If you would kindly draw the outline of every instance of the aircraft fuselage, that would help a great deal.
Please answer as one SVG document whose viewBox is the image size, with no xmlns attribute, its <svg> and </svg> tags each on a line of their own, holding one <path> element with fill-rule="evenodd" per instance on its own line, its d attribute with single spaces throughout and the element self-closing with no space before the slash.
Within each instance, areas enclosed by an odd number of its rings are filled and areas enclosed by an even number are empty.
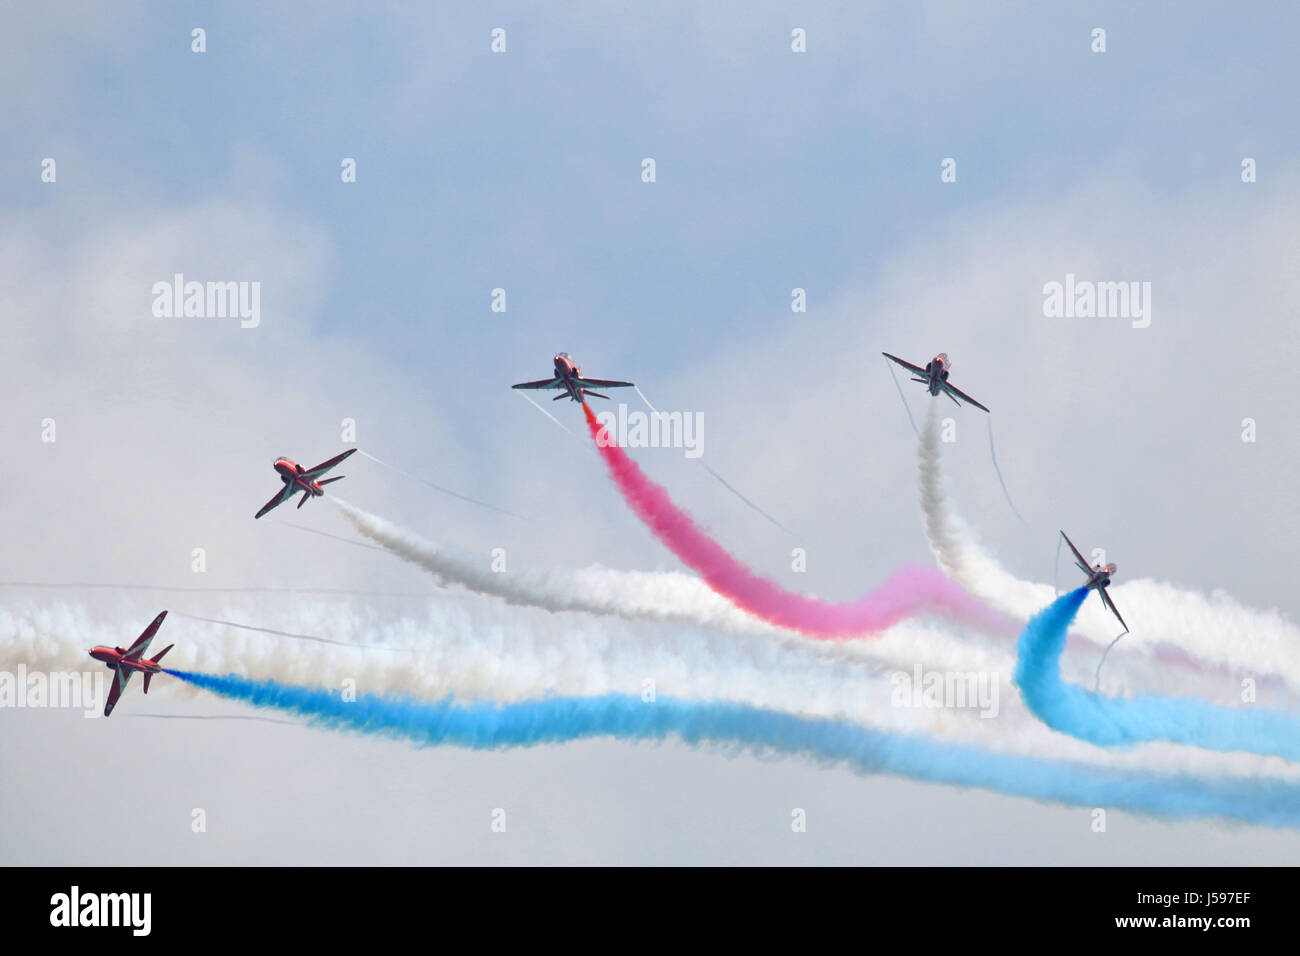
<svg viewBox="0 0 1300 956">
<path fill-rule="evenodd" d="M 1086 586 L 1089 589 L 1101 589 L 1109 586 L 1111 582 L 1111 575 L 1114 569 L 1108 568 L 1096 568 L 1095 566 L 1091 572 L 1089 580 Z"/>
<path fill-rule="evenodd" d="M 284 485 L 294 484 L 301 490 L 309 492 L 313 496 L 324 496 L 324 490 L 318 483 L 301 477 L 304 470 L 302 466 L 286 458 L 279 458 L 274 463 L 274 468 L 279 474 Z"/>
<path fill-rule="evenodd" d="M 944 384 L 949 377 L 948 363 L 941 354 L 932 359 L 926 366 L 926 372 L 929 380 L 928 385 L 928 391 L 933 396 L 938 396 L 941 392 Z"/>
<path fill-rule="evenodd" d="M 125 659 L 125 649 L 102 646 L 97 646 L 89 651 L 90 657 L 105 663 L 108 668 L 114 670 L 121 668 L 129 671 L 155 673 L 159 672 L 161 666 L 150 661 L 138 661 Z"/>
<path fill-rule="evenodd" d="M 559 353 L 554 358 L 555 377 L 562 381 L 565 389 L 572 400 L 576 402 L 584 401 L 583 390 L 575 383 L 581 376 L 581 369 L 567 354 Z"/>
</svg>

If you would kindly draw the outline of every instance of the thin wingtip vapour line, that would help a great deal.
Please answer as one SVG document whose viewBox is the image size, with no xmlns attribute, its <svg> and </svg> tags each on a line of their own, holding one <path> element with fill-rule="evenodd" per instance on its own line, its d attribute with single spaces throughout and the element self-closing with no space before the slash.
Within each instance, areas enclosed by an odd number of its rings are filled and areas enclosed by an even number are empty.
<svg viewBox="0 0 1300 956">
<path fill-rule="evenodd" d="M 419 482 L 433 489 L 450 496 L 494 512 L 525 520 L 530 520 L 525 516 L 462 494 L 407 471 L 380 459 L 362 449 L 358 449 L 363 456 L 406 477 Z"/>
<path fill-rule="evenodd" d="M 795 537 L 794 533 L 757 504 L 741 492 L 714 469 L 705 462 L 702 457 L 696 459 L 711 476 L 743 503 L 774 526 L 791 537 Z M 657 408 L 651 403 L 639 387 L 634 385 L 634 389 L 645 405 L 657 416 L 661 415 Z"/>
</svg>

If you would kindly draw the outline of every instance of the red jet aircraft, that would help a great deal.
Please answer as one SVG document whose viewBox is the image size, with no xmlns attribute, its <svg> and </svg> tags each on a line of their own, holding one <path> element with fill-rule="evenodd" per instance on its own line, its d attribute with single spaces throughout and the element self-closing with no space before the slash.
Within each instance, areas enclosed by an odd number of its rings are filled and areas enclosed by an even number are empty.
<svg viewBox="0 0 1300 956">
<path fill-rule="evenodd" d="M 583 402 L 586 395 L 608 399 L 608 397 L 590 389 L 594 388 L 636 387 L 630 382 L 584 378 L 581 369 L 567 353 L 561 352 L 554 355 L 554 378 L 516 384 L 511 387 L 515 389 L 562 389 L 561 394 L 554 397 L 553 401 L 561 400 L 567 396 L 576 402 Z"/>
<path fill-rule="evenodd" d="M 1112 576 L 1116 573 L 1118 567 L 1114 563 L 1090 565 L 1066 534 L 1061 530 L 1062 535 L 1074 556 L 1076 565 L 1089 577 L 1085 588 L 1097 590 L 1104 606 L 1114 614 L 1127 633 L 1129 629 L 1110 597 L 1107 588 L 1110 584 Z"/>
<path fill-rule="evenodd" d="M 104 717 L 110 715 L 133 673 L 138 671 L 144 673 L 144 693 L 148 693 L 151 677 L 162 669 L 158 662 L 175 645 L 169 645 L 150 660 L 144 658 L 144 654 L 168 612 L 163 610 L 129 648 L 98 646 L 88 651 L 92 658 L 106 663 L 107 667 L 115 671 L 113 682 L 104 709 Z"/>
<path fill-rule="evenodd" d="M 941 393 L 945 394 L 959 406 L 965 402 L 987 412 L 988 408 L 954 386 L 949 381 L 951 362 L 946 353 L 939 353 L 923 367 L 917 366 L 888 353 L 881 352 L 886 358 L 908 370 L 913 376 L 912 380 L 926 385 L 931 396 L 937 396 Z"/>
<path fill-rule="evenodd" d="M 285 487 L 258 511 L 254 518 L 259 518 L 268 512 L 291 498 L 301 490 L 303 496 L 296 507 L 301 508 L 309 498 L 324 495 L 323 485 L 340 480 L 346 476 L 338 476 L 323 480 L 317 480 L 358 450 L 354 447 L 310 469 L 305 469 L 300 465 L 285 457 L 276 458 L 273 466 L 278 473 Z"/>
</svg>

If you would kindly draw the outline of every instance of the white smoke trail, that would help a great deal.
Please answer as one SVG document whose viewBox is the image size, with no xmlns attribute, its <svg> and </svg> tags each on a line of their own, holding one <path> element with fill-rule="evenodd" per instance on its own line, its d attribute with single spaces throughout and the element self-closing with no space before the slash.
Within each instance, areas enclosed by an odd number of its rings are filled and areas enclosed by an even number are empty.
<svg viewBox="0 0 1300 956">
<path fill-rule="evenodd" d="M 776 642 L 652 623 L 566 618 L 477 599 L 471 603 L 429 604 L 422 614 L 387 615 L 356 601 L 300 602 L 273 609 L 264 601 L 189 608 L 217 619 L 257 620 L 261 631 L 249 633 L 229 626 L 168 620 L 159 639 L 176 645 L 165 662 L 181 669 L 244 676 L 310 686 L 351 687 L 359 693 L 404 693 L 424 699 L 456 698 L 516 701 L 549 695 L 654 694 L 688 699 L 733 701 L 800 714 L 848 720 L 882 730 L 925 733 L 942 740 L 1031 755 L 1050 756 L 1100 765 L 1207 773 L 1300 776 L 1300 771 L 1277 759 L 1228 754 L 1208 755 L 1183 747 L 1156 744 L 1114 753 L 1052 732 L 1024 708 L 1009 683 L 1012 652 L 971 646 L 935 627 L 908 622 L 894 627 L 875 644 L 857 644 L 850 655 L 807 641 Z M 99 667 L 84 656 L 88 646 L 129 641 L 156 608 L 138 601 L 98 611 L 73 602 L 48 603 L 21 597 L 0 610 L 0 666 L 76 670 Z M 942 665 L 991 675 L 998 690 L 998 715 L 982 720 L 974 708 L 897 706 L 893 698 L 900 669 L 911 676 L 914 662 L 930 673 Z M 275 631 L 311 633 L 340 645 L 379 643 L 414 648 L 404 654 L 290 640 Z M 156 679 L 149 697 L 190 698 L 188 686 L 162 676 Z M 115 715 L 156 710 L 153 701 L 124 699 Z M 919 646 L 949 657 L 934 660 L 914 653 Z M 138 680 L 127 693 L 140 694 Z"/>
<path fill-rule="evenodd" d="M 335 497 L 334 502 L 359 532 L 433 575 L 439 583 L 457 585 L 516 606 L 540 608 L 550 612 L 575 612 L 611 616 L 628 620 L 673 621 L 795 644 L 808 640 L 748 615 L 714 592 L 703 581 L 686 573 L 624 571 L 602 568 L 493 572 L 485 558 L 472 558 L 438 544 Z M 1004 673 L 1011 672 L 1014 643 L 1004 634 L 981 634 L 972 628 L 959 635 L 948 629 L 917 629 L 915 645 L 897 641 L 898 629 L 870 642 L 821 642 L 824 654 L 852 656 L 873 653 L 905 670 L 917 659 L 963 663 L 963 669 L 993 667 L 989 655 L 999 654 Z M 1170 666 L 1144 655 L 1110 671 L 1111 691 L 1152 686 Z M 1092 682 L 1097 656 L 1071 647 L 1062 663 L 1069 680 Z M 1051 601 L 1050 594 L 1027 610 L 1025 617 Z M 1223 688 L 1210 686 L 1205 691 L 1211 695 Z M 1192 677 L 1180 671 L 1181 681 Z"/>
<path fill-rule="evenodd" d="M 334 499 L 358 530 L 435 575 L 441 583 L 455 583 L 520 606 L 532 606 L 551 611 L 576 611 L 655 621 L 676 620 L 761 638 L 789 649 L 815 643 L 825 659 L 874 660 L 879 668 L 908 671 L 918 659 L 948 670 L 1009 675 L 1014 671 L 1015 646 L 1005 636 L 955 635 L 949 626 L 931 628 L 911 621 L 870 642 L 815 642 L 781 631 L 740 612 L 697 579 L 681 573 L 622 572 L 601 568 L 494 574 L 483 559 L 475 562 L 344 502 Z M 1177 693 L 1194 694 L 1232 704 L 1237 687 L 1216 674 L 1176 667 L 1147 655 L 1138 655 L 1113 667 L 1110 682 L 1115 692 L 1156 687 L 1176 679 Z M 1096 653 L 1072 647 L 1060 662 L 1065 679 L 1077 683 L 1089 682 L 1094 674 Z M 739 698 L 751 703 L 766 699 L 761 680 Z M 1007 679 L 1004 691 L 1009 698 L 1018 696 Z M 1050 594 L 1029 610 L 1036 610 L 1050 601 Z M 713 687 L 713 692 L 724 696 L 724 689 Z"/>
<path fill-rule="evenodd" d="M 605 568 L 563 569 L 495 572 L 483 558 L 473 558 L 427 540 L 406 529 L 367 512 L 335 496 L 331 499 L 358 532 L 433 575 L 440 583 L 459 585 L 481 594 L 490 595 L 515 605 L 539 607 L 553 612 L 574 611 L 636 619 L 679 620 L 739 633 L 762 634 L 782 633 L 778 629 L 747 614 L 709 588 L 701 579 L 685 573 L 620 571 Z"/>
<path fill-rule="evenodd" d="M 1219 591 L 1210 596 L 1151 579 L 1140 579 L 1113 585 L 1111 592 L 1134 631 L 1124 638 L 1125 650 L 1153 654 L 1160 644 L 1174 645 L 1202 662 L 1280 677 L 1293 686 L 1300 686 L 1300 630 L 1277 610 L 1264 611 L 1245 607 Z M 920 439 L 918 468 L 920 500 L 926 536 L 941 568 L 967 590 L 1008 614 L 1026 620 L 1056 597 L 1053 586 L 1022 580 L 1003 567 L 980 543 L 972 529 L 957 515 L 945 493 L 937 425 L 932 415 Z M 1087 601 L 1075 622 L 1078 631 L 1102 648 L 1111 643 L 1118 628 L 1114 617 L 1096 601 Z"/>
<path fill-rule="evenodd" d="M 459 585 L 479 594 L 495 597 L 517 606 L 536 607 L 552 612 L 576 612 L 619 617 L 630 620 L 671 621 L 782 640 L 803 640 L 744 611 L 712 589 L 698 577 L 680 572 L 623 571 L 603 568 L 494 571 L 484 557 L 473 558 L 436 543 L 334 496 L 332 500 L 358 532 L 384 546 L 397 556 L 429 572 L 439 583 Z M 972 632 L 966 636 L 966 643 L 994 643 L 1005 649 L 1011 647 L 1005 633 L 982 635 Z M 920 648 L 910 653 L 931 653 L 932 648 Z"/>
<path fill-rule="evenodd" d="M 913 650 L 930 646 L 938 654 L 961 653 L 968 668 L 1010 673 L 1005 653 L 965 649 L 964 643 L 923 625 L 900 625 L 864 654 L 829 654 L 825 646 L 799 640 L 759 641 L 719 632 L 578 617 L 559 618 L 541 610 L 513 608 L 477 597 L 457 603 L 430 601 L 420 613 L 383 614 L 367 604 L 352 601 L 294 602 L 284 607 L 240 601 L 173 609 L 152 650 L 175 644 L 164 663 L 180 669 L 241 675 L 298 684 L 341 686 L 349 680 L 359 692 L 404 693 L 435 699 L 451 694 L 463 699 L 520 700 L 546 695 L 641 694 L 651 687 L 657 694 L 757 702 L 775 708 L 820 715 L 852 717 L 888 704 L 888 675 L 903 666 L 934 667 L 940 662 Z M 138 599 L 95 610 L 76 602 L 42 600 L 19 596 L 0 609 L 0 666 L 46 671 L 95 671 L 102 666 L 86 657 L 91 645 L 127 645 L 157 608 Z M 159 679 L 158 685 L 185 688 Z"/>
</svg>

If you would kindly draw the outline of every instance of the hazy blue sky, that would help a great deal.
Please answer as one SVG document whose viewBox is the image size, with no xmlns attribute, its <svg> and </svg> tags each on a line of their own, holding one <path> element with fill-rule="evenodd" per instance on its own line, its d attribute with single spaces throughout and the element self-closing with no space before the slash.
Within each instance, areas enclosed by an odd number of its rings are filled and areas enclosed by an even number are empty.
<svg viewBox="0 0 1300 956">
<path fill-rule="evenodd" d="M 396 560 L 280 526 L 291 523 L 350 534 L 327 502 L 251 521 L 276 484 L 269 463 L 283 453 L 311 465 L 341 448 L 340 420 L 356 419 L 360 447 L 409 471 L 528 516 L 522 521 L 471 507 L 354 457 L 338 490 L 351 501 L 471 552 L 504 547 L 518 566 L 678 567 L 625 508 L 592 456 L 507 388 L 544 375 L 563 348 L 595 376 L 634 379 L 658 407 L 703 414 L 706 461 L 796 532 L 779 533 L 674 450 L 645 450 L 637 458 L 733 550 L 788 586 L 844 598 L 862 592 L 903 559 L 930 560 L 916 509 L 914 441 L 879 351 L 923 361 L 941 349 L 953 356 L 953 381 L 994 409 L 1000 464 L 1028 527 L 1015 524 L 989 464 L 983 421 L 964 410 L 950 459 L 961 509 L 1011 569 L 1047 581 L 1058 527 L 1106 549 L 1128 575 L 1169 580 L 1295 616 L 1298 303 L 1298 10 L 1286 4 L 766 3 L 323 5 L 271 4 L 3 4 L 0 57 L 0 312 L 3 316 L 4 581 L 194 584 L 192 548 L 207 550 L 206 584 L 428 589 L 429 581 Z M 88 721 L 62 713 L 0 713 L 1 781 L 24 832 L 0 826 L 0 860 L 29 862 L 180 861 L 1245 862 L 1295 859 L 1296 836 L 1126 820 L 1123 840 L 1093 838 L 1084 812 L 803 766 L 604 742 L 485 758 L 242 722 Z M 262 323 L 152 317 L 150 287 L 173 275 L 262 283 Z M 1152 323 L 1044 317 L 1042 286 L 1065 277 L 1152 282 Z M 178 840 L 140 848 L 75 822 L 90 806 L 154 803 L 182 827 Z M 56 592 L 102 622 L 150 612 L 156 599 Z M 492 844 L 480 816 L 507 799 L 532 821 L 506 849 Z M 225 806 L 230 829 L 189 841 L 188 807 Z M 130 700 L 138 712 L 231 712 L 208 698 Z M 807 803 L 832 817 L 791 846 L 787 808 Z M 360 813 L 376 841 L 335 845 L 321 834 Z M 125 767 L 109 742 L 150 746 L 161 759 Z M 609 625 L 609 639 L 657 641 L 666 627 Z M 789 572 L 794 545 L 808 548 L 808 574 Z M 577 431 L 581 419 L 568 402 L 547 406 Z M 808 312 L 790 311 L 793 288 L 807 289 Z M 1241 182 L 1242 158 L 1257 160 L 1258 182 Z M 343 158 L 356 159 L 357 183 L 339 181 Z M 195 639 L 194 625 L 171 621 L 174 640 Z M 191 53 L 192 28 L 206 29 L 206 53 Z M 807 53 L 791 52 L 793 28 L 807 30 Z M 957 182 L 939 181 L 944 158 L 957 160 Z M 1257 421 L 1258 442 L 1241 442 L 1242 419 Z M 57 183 L 40 181 L 44 158 L 57 160 Z M 1093 28 L 1106 29 L 1107 52 L 1090 51 Z M 657 182 L 641 182 L 643 158 L 657 161 Z M 490 52 L 495 27 L 506 29 L 507 52 Z M 284 597 L 256 601 L 292 620 Z M 507 290 L 507 312 L 489 309 L 496 287 Z M 58 441 L 41 442 L 43 419 L 57 422 Z"/>
</svg>

